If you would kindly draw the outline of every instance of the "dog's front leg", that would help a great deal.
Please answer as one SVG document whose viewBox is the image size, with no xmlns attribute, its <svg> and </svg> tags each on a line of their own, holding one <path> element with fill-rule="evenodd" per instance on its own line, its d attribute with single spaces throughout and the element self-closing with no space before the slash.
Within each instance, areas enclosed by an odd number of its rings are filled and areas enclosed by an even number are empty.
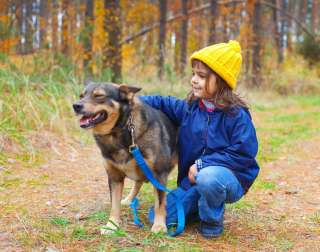
<svg viewBox="0 0 320 252">
<path fill-rule="evenodd" d="M 143 183 L 144 182 L 134 181 L 134 184 L 130 192 L 126 198 L 121 201 L 121 204 L 124 205 L 130 205 L 130 204 L 132 201 L 137 195 L 138 194 Z"/>
<path fill-rule="evenodd" d="M 121 222 L 120 217 L 120 205 L 122 194 L 124 182 L 124 179 L 117 180 L 113 180 L 110 175 L 108 178 L 110 192 L 111 204 L 111 210 L 108 223 L 107 222 L 106 228 L 102 228 L 101 230 L 101 234 L 106 234 L 114 232 L 120 225 Z"/>
<path fill-rule="evenodd" d="M 155 188 L 154 187 L 155 197 L 154 216 L 154 223 L 151 229 L 151 231 L 155 233 L 158 232 L 167 232 L 166 221 L 166 193 Z"/>
</svg>

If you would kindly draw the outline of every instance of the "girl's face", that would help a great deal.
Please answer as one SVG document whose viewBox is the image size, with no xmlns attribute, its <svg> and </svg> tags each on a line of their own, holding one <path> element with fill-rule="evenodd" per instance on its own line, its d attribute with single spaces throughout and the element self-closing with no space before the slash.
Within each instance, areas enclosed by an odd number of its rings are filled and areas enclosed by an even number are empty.
<svg viewBox="0 0 320 252">
<path fill-rule="evenodd" d="M 215 74 L 210 71 L 204 64 L 199 61 L 195 61 L 193 64 L 192 70 L 192 74 L 191 83 L 193 95 L 196 97 L 204 99 L 208 99 L 212 98 L 214 93 L 216 90 L 216 83 L 217 79 Z"/>
</svg>

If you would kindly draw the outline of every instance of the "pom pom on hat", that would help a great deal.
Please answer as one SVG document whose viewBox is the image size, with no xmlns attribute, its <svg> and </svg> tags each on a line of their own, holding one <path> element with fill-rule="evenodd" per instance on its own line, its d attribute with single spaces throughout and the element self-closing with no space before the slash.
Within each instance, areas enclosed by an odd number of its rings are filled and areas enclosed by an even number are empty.
<svg viewBox="0 0 320 252">
<path fill-rule="evenodd" d="M 241 53 L 241 49 L 240 45 L 237 41 L 233 40 L 229 40 L 228 45 L 230 45 L 231 48 L 234 48 L 232 49 L 238 53 Z"/>
<path fill-rule="evenodd" d="M 231 40 L 227 43 L 222 43 L 211 45 L 193 53 L 190 58 L 190 62 L 194 59 L 200 60 L 216 73 L 223 79 L 224 79 L 231 89 L 234 89 L 236 86 L 237 78 L 240 71 L 242 62 L 241 49 L 240 45 L 236 40 Z"/>
</svg>

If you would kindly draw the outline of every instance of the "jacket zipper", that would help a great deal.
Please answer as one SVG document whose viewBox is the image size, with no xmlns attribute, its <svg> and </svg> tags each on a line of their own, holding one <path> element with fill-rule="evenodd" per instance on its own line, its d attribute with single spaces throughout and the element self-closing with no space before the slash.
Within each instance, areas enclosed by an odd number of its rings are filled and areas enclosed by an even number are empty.
<svg viewBox="0 0 320 252">
<path fill-rule="evenodd" d="M 210 121 L 210 116 L 208 113 L 207 118 L 207 125 L 205 135 L 205 146 L 204 148 L 201 156 L 203 156 L 205 154 L 207 147 L 208 137 L 208 133 Z"/>
</svg>

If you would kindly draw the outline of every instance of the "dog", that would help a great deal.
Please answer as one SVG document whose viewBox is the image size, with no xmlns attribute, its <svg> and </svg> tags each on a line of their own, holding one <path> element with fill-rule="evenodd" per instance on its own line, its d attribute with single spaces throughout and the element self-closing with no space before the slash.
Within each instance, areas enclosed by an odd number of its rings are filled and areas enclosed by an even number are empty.
<svg viewBox="0 0 320 252">
<path fill-rule="evenodd" d="M 146 162 L 150 168 L 154 176 L 159 182 L 165 186 L 169 174 L 177 162 L 177 129 L 169 119 L 161 112 L 142 102 L 135 94 L 142 89 L 136 87 L 123 84 L 89 82 L 82 93 L 80 95 L 80 99 L 72 105 L 75 113 L 80 116 L 80 127 L 86 129 L 90 129 L 103 157 L 105 167 L 108 177 L 108 181 L 110 192 L 111 206 L 111 210 L 108 222 L 105 229 L 100 230 L 103 234 L 112 232 L 121 225 L 120 214 L 120 206 L 125 176 L 134 181 L 134 185 L 129 195 L 122 203 L 129 203 L 136 196 L 144 182 L 148 182 L 143 173 L 138 166 L 129 149 L 133 142 L 138 146 Z M 166 196 L 164 192 L 154 188 L 155 198 L 154 213 L 155 211 L 154 223 L 151 229 L 152 232 L 166 232 Z"/>
</svg>

